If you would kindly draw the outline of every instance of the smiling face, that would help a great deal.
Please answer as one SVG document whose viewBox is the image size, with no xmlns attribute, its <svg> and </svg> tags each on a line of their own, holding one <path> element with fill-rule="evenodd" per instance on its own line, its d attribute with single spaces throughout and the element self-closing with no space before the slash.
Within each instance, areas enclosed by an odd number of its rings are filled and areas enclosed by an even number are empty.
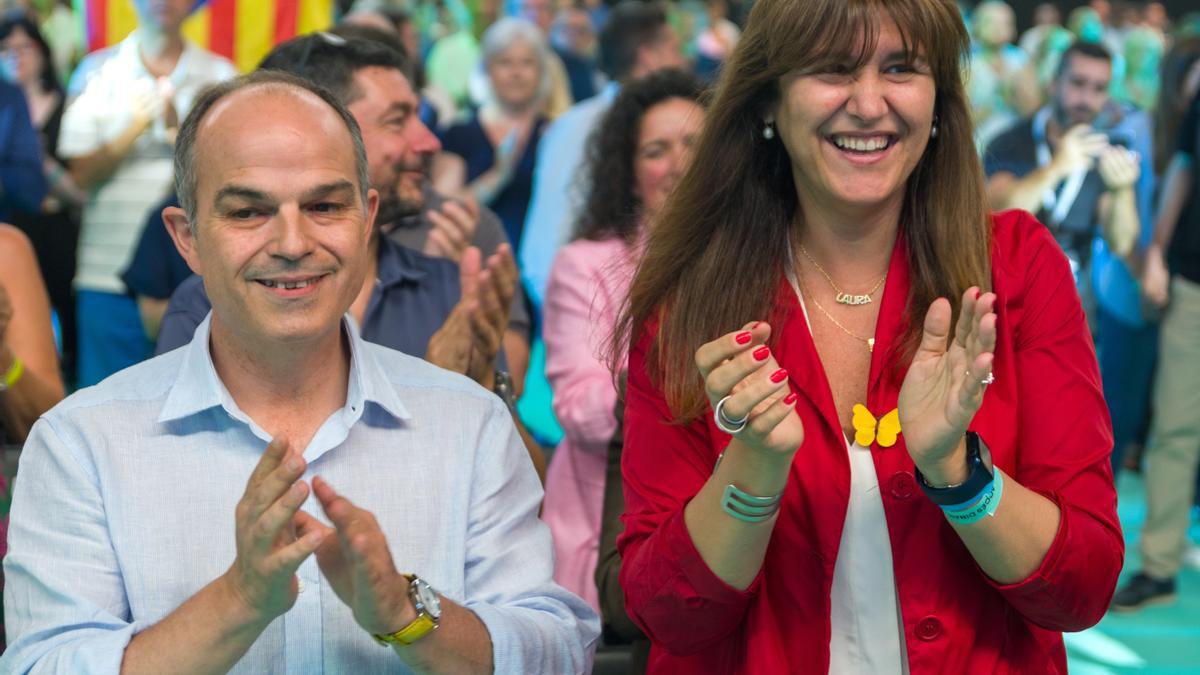
<svg viewBox="0 0 1200 675">
<path fill-rule="evenodd" d="M 692 148 L 703 124 L 704 111 L 696 102 L 682 98 L 671 98 L 652 106 L 642 117 L 634 160 L 635 193 L 641 202 L 648 218 L 658 212 L 690 161 Z"/>
<path fill-rule="evenodd" d="M 238 335 L 243 344 L 307 343 L 337 335 L 341 318 L 361 289 L 367 262 L 367 241 L 377 205 L 377 194 L 371 190 L 366 206 L 361 201 L 351 135 L 336 112 L 311 93 L 260 86 L 236 91 L 214 105 L 199 128 L 196 141 L 196 235 L 189 237 L 186 227 L 172 227 L 181 250 L 192 269 L 202 276 L 214 310 L 213 331 Z"/>
<path fill-rule="evenodd" d="M 400 71 L 391 68 L 372 66 L 357 71 L 354 75 L 355 86 L 360 95 L 347 106 L 361 128 L 367 153 L 371 186 L 380 192 L 380 224 L 390 224 L 399 218 L 419 212 L 423 205 L 423 186 L 428 177 L 431 160 L 441 149 L 440 142 L 420 120 L 417 113 L 419 101 L 408 80 Z"/>
<path fill-rule="evenodd" d="M 855 69 L 852 56 L 817 68 L 815 72 L 790 74 L 780 79 L 780 99 L 767 119 L 776 121 L 779 136 L 787 151 L 801 204 L 821 205 L 834 208 L 874 208 L 902 200 L 906 183 L 926 150 L 933 122 L 936 89 L 932 75 L 920 54 L 910 63 L 901 37 L 894 23 L 882 16 L 876 46 L 860 68 Z"/>
</svg>

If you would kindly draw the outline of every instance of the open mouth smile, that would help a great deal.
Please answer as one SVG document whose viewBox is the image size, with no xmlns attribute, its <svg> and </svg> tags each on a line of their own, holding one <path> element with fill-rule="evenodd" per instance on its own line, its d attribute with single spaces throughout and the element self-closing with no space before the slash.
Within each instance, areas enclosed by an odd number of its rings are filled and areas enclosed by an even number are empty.
<svg viewBox="0 0 1200 675">
<path fill-rule="evenodd" d="M 867 136 L 857 135 L 834 134 L 826 137 L 828 141 L 842 151 L 862 155 L 867 155 L 884 152 L 889 149 L 899 138 L 892 134 L 880 134 Z"/>
</svg>

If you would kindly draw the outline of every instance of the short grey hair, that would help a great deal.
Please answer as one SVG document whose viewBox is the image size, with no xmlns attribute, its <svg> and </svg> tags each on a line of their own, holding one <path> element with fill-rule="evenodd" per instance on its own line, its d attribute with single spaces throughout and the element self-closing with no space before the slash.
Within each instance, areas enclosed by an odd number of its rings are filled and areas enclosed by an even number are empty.
<svg viewBox="0 0 1200 675">
<path fill-rule="evenodd" d="M 512 46 L 519 41 L 524 41 L 533 48 L 537 58 L 540 74 L 540 79 L 535 101 L 540 103 L 549 97 L 553 83 L 553 76 L 551 72 L 551 59 L 556 57 L 552 52 L 545 36 L 538 26 L 526 19 L 515 17 L 505 17 L 492 24 L 483 34 L 481 40 L 481 58 L 470 80 L 470 94 L 477 103 L 483 103 L 494 99 L 495 94 L 487 73 L 487 65 L 492 59 Z"/>
<path fill-rule="evenodd" d="M 347 108 L 333 95 L 325 89 L 307 80 L 285 72 L 268 70 L 260 70 L 208 87 L 198 96 L 178 132 L 174 156 L 175 190 L 181 206 L 187 215 L 190 230 L 195 234 L 197 230 L 197 178 L 195 166 L 195 147 L 198 131 L 205 117 L 218 102 L 227 96 L 241 90 L 260 86 L 269 88 L 298 90 L 313 94 L 323 101 L 338 114 L 351 136 L 354 150 L 357 177 L 362 209 L 366 209 L 368 191 L 370 187 L 366 151 L 359 125 Z"/>
</svg>

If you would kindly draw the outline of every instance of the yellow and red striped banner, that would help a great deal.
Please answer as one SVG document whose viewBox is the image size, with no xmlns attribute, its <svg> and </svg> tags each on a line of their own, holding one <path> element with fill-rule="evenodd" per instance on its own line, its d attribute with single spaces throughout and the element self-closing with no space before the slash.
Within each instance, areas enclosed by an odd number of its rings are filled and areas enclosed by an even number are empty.
<svg viewBox="0 0 1200 675">
<path fill-rule="evenodd" d="M 325 29 L 332 25 L 334 16 L 334 0 L 198 0 L 196 8 L 184 24 L 183 31 L 187 38 L 200 46 L 230 59 L 243 73 L 252 70 L 273 46 L 294 36 Z M 132 0 L 74 0 L 75 9 L 84 26 L 87 50 L 91 52 L 120 42 L 137 26 L 137 17 Z"/>
</svg>

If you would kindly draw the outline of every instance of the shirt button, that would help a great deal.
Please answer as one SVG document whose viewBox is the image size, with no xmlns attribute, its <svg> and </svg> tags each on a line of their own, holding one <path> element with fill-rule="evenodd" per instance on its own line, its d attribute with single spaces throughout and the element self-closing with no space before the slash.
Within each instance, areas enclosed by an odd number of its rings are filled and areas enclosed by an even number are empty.
<svg viewBox="0 0 1200 675">
<path fill-rule="evenodd" d="M 941 621 L 936 616 L 928 616 L 920 620 L 916 628 L 916 634 L 918 638 L 924 641 L 931 641 L 941 636 L 943 629 Z"/>
<path fill-rule="evenodd" d="M 891 495 L 898 499 L 908 499 L 914 494 L 916 486 L 914 477 L 909 472 L 896 472 L 889 480 L 888 484 Z"/>
<path fill-rule="evenodd" d="M 306 589 L 306 585 L 303 579 L 298 578 L 298 593 L 304 593 Z"/>
</svg>

